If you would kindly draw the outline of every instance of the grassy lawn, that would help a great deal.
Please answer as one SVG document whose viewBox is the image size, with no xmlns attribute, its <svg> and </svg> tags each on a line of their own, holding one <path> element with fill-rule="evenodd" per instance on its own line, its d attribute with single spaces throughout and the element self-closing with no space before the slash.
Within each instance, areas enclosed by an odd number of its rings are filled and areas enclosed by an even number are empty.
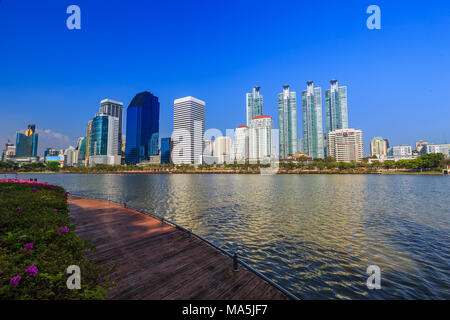
<svg viewBox="0 0 450 320">
<path fill-rule="evenodd" d="M 42 183 L 23 180 L 0 180 L 0 299 L 103 299 L 107 291 L 105 272 L 98 266 L 89 261 L 85 256 L 86 250 L 96 250 L 93 246 L 79 238 L 75 233 L 68 214 L 67 195 L 65 190 L 60 187 Z M 81 274 L 81 289 L 69 290 L 66 283 L 70 275 L 66 273 L 66 269 L 72 265 L 80 266 Z"/>
</svg>

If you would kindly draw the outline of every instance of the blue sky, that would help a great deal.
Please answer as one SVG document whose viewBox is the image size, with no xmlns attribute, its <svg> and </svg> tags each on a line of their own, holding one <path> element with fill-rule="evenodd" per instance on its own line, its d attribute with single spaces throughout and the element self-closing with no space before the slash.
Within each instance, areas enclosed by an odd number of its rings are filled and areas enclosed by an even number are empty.
<svg viewBox="0 0 450 320">
<path fill-rule="evenodd" d="M 173 99 L 190 95 L 206 101 L 206 127 L 225 130 L 245 123 L 245 94 L 258 84 L 264 97 L 264 113 L 273 116 L 277 128 L 277 96 L 285 83 L 299 93 L 305 88 L 307 80 L 312 80 L 324 90 L 329 87 L 329 80 L 335 78 L 348 87 L 350 127 L 363 130 L 366 154 L 371 137 L 380 135 L 389 139 L 392 144 L 412 144 L 421 138 L 438 143 L 450 140 L 450 89 L 450 3 L 446 1 L 382 1 L 378 0 L 256 1 L 251 0 L 163 1 L 44 0 L 36 1 L 0 0 L 0 144 L 15 138 L 15 132 L 26 128 L 28 123 L 34 123 L 40 131 L 40 152 L 46 147 L 66 147 L 85 134 L 86 123 L 98 111 L 100 99 L 109 98 L 121 101 L 127 106 L 136 93 L 147 90 L 159 96 L 161 104 L 160 129 L 162 138 L 171 134 L 173 123 Z M 81 30 L 67 30 L 66 25 L 66 7 L 76 3 L 81 9 Z M 371 3 L 381 7 L 381 30 L 369 30 L 366 26 L 366 9 Z M 299 117 L 299 135 L 302 128 Z"/>
</svg>

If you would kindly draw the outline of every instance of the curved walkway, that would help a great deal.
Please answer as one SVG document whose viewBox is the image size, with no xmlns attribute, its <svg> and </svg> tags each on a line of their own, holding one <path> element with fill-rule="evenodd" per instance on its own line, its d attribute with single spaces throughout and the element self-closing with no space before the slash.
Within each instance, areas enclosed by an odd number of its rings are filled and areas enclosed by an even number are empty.
<svg viewBox="0 0 450 320">
<path fill-rule="evenodd" d="M 68 200 L 71 218 L 76 227 L 76 233 L 83 239 L 92 240 L 97 250 L 89 254 L 89 258 L 103 267 L 116 267 L 109 278 L 117 284 L 108 294 L 108 299 L 127 299 L 138 300 L 142 299 L 225 300 L 262 299 L 260 300 L 290 299 L 285 294 L 252 272 L 240 266 L 238 271 L 234 273 L 231 259 L 201 240 L 183 231 L 137 211 L 106 202 L 70 196 Z"/>
</svg>

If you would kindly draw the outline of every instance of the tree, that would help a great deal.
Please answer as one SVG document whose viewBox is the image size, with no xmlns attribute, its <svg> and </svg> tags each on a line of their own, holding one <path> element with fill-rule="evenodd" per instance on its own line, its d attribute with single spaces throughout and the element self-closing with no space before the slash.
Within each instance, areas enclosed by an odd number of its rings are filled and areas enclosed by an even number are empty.
<svg viewBox="0 0 450 320">
<path fill-rule="evenodd" d="M 47 162 L 46 170 L 51 171 L 55 172 L 59 171 L 60 167 L 60 166 L 59 162 L 55 161 L 51 161 Z"/>
</svg>

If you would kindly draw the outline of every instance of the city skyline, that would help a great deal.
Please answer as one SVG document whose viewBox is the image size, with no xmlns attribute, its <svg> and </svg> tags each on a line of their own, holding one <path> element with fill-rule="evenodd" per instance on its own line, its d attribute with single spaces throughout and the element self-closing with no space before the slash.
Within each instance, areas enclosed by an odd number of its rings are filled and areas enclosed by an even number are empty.
<svg viewBox="0 0 450 320">
<path fill-rule="evenodd" d="M 98 4 L 80 1 L 83 16 L 82 30 L 70 31 L 65 28 L 65 9 L 53 4 L 30 4 L 29 10 L 23 11 L 18 3 L 5 1 L 0 6 L 0 28 L 12 31 L 2 33 L 3 43 L 9 49 L 0 51 L 3 76 L 0 80 L 0 104 L 7 115 L 0 123 L 0 144 L 15 140 L 15 131 L 35 122 L 39 136 L 39 155 L 47 147 L 62 147 L 75 146 L 78 138 L 85 135 L 86 119 L 90 119 L 100 99 L 109 98 L 128 103 L 137 91 L 150 90 L 161 99 L 160 137 L 169 137 L 172 131 L 172 104 L 174 99 L 189 95 L 199 97 L 207 102 L 205 128 L 235 128 L 245 123 L 245 94 L 257 85 L 262 87 L 264 98 L 264 114 L 272 115 L 277 129 L 277 95 L 282 85 L 288 83 L 294 91 L 300 92 L 307 80 L 313 79 L 317 87 L 328 88 L 330 79 L 336 78 L 349 89 L 350 126 L 364 130 L 364 154 L 368 156 L 371 137 L 379 136 L 387 137 L 393 146 L 423 139 L 437 143 L 444 143 L 450 139 L 450 133 L 445 120 L 450 116 L 446 101 L 450 101 L 450 93 L 446 91 L 449 45 L 439 37 L 448 23 L 445 13 L 450 4 L 392 3 L 379 0 L 383 18 L 381 30 L 370 30 L 365 26 L 367 5 L 352 1 L 345 4 L 291 2 L 289 13 L 274 3 L 263 2 L 256 7 L 251 3 L 230 2 L 205 6 L 194 3 L 173 8 L 173 4 L 142 4 L 136 1 L 127 2 L 126 13 L 135 18 L 119 23 L 124 8 L 112 3 L 107 11 Z M 269 21 L 283 12 L 287 15 L 280 25 L 260 22 Z M 98 54 L 105 45 L 114 39 L 116 47 L 107 54 Z M 319 9 L 323 18 L 318 22 L 308 16 L 308 11 Z M 184 23 L 189 13 L 202 18 L 202 23 Z M 142 21 L 148 11 L 160 12 L 153 21 Z M 243 13 L 250 7 L 260 14 L 246 18 Z M 143 50 L 128 50 L 138 40 Z M 106 27 L 101 25 L 102 17 L 113 22 Z M 176 18 L 171 26 L 166 21 L 169 14 Z M 11 19 L 17 11 L 22 13 L 21 19 Z M 151 30 L 151 40 L 140 41 Z M 319 31 L 308 33 L 302 31 L 313 27 Z M 221 17 L 209 14 L 221 9 Z M 235 25 L 229 26 L 229 17 L 234 17 Z M 406 40 L 405 32 L 415 35 Z M 27 46 L 34 46 L 33 56 Z M 329 56 L 329 48 L 333 48 L 333 56 Z M 43 18 L 36 23 L 35 15 Z M 182 22 L 186 27 L 179 29 Z"/>
</svg>

